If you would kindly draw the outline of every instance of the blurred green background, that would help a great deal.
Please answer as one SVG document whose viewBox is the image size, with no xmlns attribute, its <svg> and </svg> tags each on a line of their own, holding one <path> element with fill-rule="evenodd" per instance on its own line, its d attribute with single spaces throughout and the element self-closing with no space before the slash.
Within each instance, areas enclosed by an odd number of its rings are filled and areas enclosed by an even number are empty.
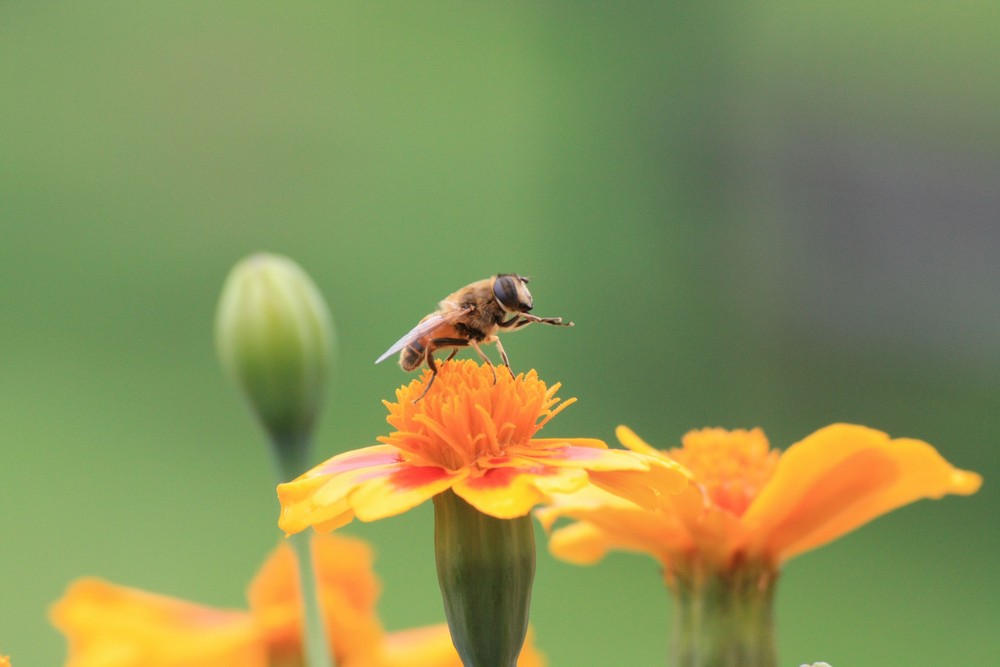
<svg viewBox="0 0 1000 667">
<path fill-rule="evenodd" d="M 574 330 L 532 328 L 504 340 L 516 369 L 535 368 L 580 401 L 546 428 L 547 435 L 612 437 L 619 422 L 664 447 L 695 426 L 762 427 L 782 449 L 828 422 L 851 421 L 931 442 L 952 462 L 987 478 L 980 494 L 907 507 L 787 566 L 778 593 L 781 664 L 827 660 L 835 666 L 985 664 L 999 653 L 997 428 L 1000 405 L 1000 77 L 1000 18 L 992 3 L 515 3 L 40 3 L 0 2 L 0 500 L 0 648 L 19 667 L 61 665 L 65 643 L 46 621 L 46 609 L 77 576 L 89 575 L 215 605 L 242 607 L 244 586 L 277 539 L 277 507 L 265 443 L 213 355 L 212 318 L 221 283 L 234 261 L 258 249 L 288 254 L 310 272 L 331 304 L 338 332 L 338 366 L 318 436 L 316 458 L 370 443 L 387 429 L 380 401 L 410 377 L 374 359 L 452 289 L 500 270 L 531 275 L 537 313 L 572 318 Z M 622 553 L 591 569 L 555 562 L 542 548 L 532 610 L 538 641 L 555 666 L 663 665 L 670 606 L 652 559 Z M 443 620 L 432 559 L 430 506 L 397 518 L 347 529 L 376 543 L 384 622 L 393 629 Z"/>
</svg>

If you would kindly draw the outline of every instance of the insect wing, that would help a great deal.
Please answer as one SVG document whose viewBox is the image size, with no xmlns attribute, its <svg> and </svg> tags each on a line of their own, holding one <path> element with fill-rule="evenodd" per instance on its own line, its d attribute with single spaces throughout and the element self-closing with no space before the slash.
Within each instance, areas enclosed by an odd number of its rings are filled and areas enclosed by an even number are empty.
<svg viewBox="0 0 1000 667">
<path fill-rule="evenodd" d="M 435 313 L 424 319 L 381 355 L 375 362 L 377 364 L 397 353 L 412 342 L 417 340 L 443 324 L 454 322 L 472 310 L 471 306 L 463 309 L 451 311 L 445 314 Z"/>
</svg>

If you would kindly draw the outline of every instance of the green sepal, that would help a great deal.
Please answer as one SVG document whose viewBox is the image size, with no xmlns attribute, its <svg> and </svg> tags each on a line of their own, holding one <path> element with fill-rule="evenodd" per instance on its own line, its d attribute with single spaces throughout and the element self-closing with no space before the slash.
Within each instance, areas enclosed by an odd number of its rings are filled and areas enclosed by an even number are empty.
<svg viewBox="0 0 1000 667">
<path fill-rule="evenodd" d="M 498 519 L 480 512 L 449 490 L 435 496 L 435 548 L 438 577 L 452 639 L 465 667 L 514 667 L 525 639 L 535 565 L 534 529 L 530 515 L 511 519 Z"/>
<path fill-rule="evenodd" d="M 772 565 L 743 562 L 725 572 L 703 571 L 696 568 L 668 573 L 667 582 L 674 595 L 674 612 L 669 664 L 674 667 L 778 667 L 773 606 L 778 572 Z"/>
</svg>

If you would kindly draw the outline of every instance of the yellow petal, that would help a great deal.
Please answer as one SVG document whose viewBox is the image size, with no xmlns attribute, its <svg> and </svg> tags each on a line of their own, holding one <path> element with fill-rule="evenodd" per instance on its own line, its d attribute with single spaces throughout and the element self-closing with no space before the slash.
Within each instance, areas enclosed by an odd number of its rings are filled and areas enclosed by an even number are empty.
<svg viewBox="0 0 1000 667">
<path fill-rule="evenodd" d="M 922 498 L 939 498 L 948 493 L 969 494 L 977 490 L 982 480 L 978 475 L 953 468 L 928 443 L 910 439 L 890 440 L 885 433 L 857 425 L 835 424 L 820 430 L 793 446 L 782 455 L 772 479 L 742 517 L 748 530 L 754 536 L 750 549 L 762 552 L 779 561 L 830 541 L 889 511 Z"/>
<path fill-rule="evenodd" d="M 267 648 L 250 615 L 244 612 L 221 610 L 111 584 L 98 579 L 82 579 L 75 582 L 51 610 L 52 623 L 67 637 L 69 645 L 68 667 L 178 667 L 203 664 L 221 667 L 265 667 L 267 663 Z"/>
<path fill-rule="evenodd" d="M 664 456 L 661 452 L 647 443 L 628 427 L 620 424 L 616 429 L 616 436 L 623 446 L 630 450 L 635 452 L 652 456 Z"/>
<path fill-rule="evenodd" d="M 556 493 L 568 493 L 581 488 L 589 482 L 587 472 L 579 468 L 564 468 L 542 465 L 530 460 L 508 460 L 507 465 L 487 469 L 458 481 L 453 488 L 454 492 L 481 512 L 500 519 L 510 519 L 526 515 L 539 503 Z"/>
</svg>

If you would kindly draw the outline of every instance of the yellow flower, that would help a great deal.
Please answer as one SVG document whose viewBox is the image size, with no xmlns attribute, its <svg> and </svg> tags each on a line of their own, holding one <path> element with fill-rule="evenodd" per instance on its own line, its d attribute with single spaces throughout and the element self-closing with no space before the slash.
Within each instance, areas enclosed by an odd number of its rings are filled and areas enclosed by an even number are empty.
<svg viewBox="0 0 1000 667">
<path fill-rule="evenodd" d="M 11 665 L 9 657 L 0 655 L 0 667 L 11 667 Z"/>
<path fill-rule="evenodd" d="M 302 664 L 300 603 L 296 560 L 291 549 L 283 544 L 271 555 L 248 589 L 250 611 L 218 609 L 116 585 L 97 579 L 79 579 L 53 607 L 51 615 L 54 625 L 67 636 L 69 647 L 68 667 L 193 667 L 199 665 L 218 667 L 289 667 Z M 371 550 L 360 540 L 336 536 L 320 536 L 313 542 L 326 628 L 337 651 L 339 667 L 462 667 L 445 624 L 386 634 L 374 614 L 380 585 L 371 569 Z M 545 660 L 529 642 L 518 663 L 519 667 L 544 667 Z"/>
<path fill-rule="evenodd" d="M 555 531 L 551 537 L 550 550 L 568 560 L 583 563 L 598 561 L 608 549 L 619 548 L 647 552 L 663 562 L 669 575 L 686 574 L 693 570 L 726 571 L 750 561 L 774 570 L 785 560 L 830 541 L 894 509 L 922 498 L 939 498 L 947 494 L 970 495 L 979 489 L 981 476 L 952 467 L 931 445 L 915 439 L 891 439 L 884 433 L 858 425 L 834 424 L 815 432 L 782 453 L 771 449 L 762 430 L 706 429 L 685 434 L 682 447 L 659 452 L 626 427 L 619 427 L 617 435 L 626 448 L 683 465 L 692 475 L 692 484 L 678 495 L 665 497 L 662 508 L 651 512 L 628 506 L 608 495 L 592 493 L 561 497 L 553 506 L 538 512 L 548 527 L 561 515 L 580 521 Z"/>
<path fill-rule="evenodd" d="M 292 481 L 277 487 L 282 509 L 278 525 L 290 535 L 311 526 L 320 531 L 334 530 L 356 518 L 372 521 L 402 513 L 449 489 L 482 513 L 501 519 L 519 518 L 553 494 L 573 492 L 593 484 L 647 508 L 656 507 L 660 493 L 677 493 L 687 482 L 679 466 L 669 460 L 610 449 L 600 440 L 577 438 L 535 438 L 536 433 L 574 399 L 561 402 L 555 395 L 559 385 L 547 387 L 533 371 L 512 378 L 506 369 L 497 369 L 468 360 L 443 363 L 432 390 L 421 400 L 430 372 L 396 391 L 397 403 L 384 402 L 389 411 L 387 422 L 397 430 L 378 440 L 383 443 L 337 455 Z"/>
</svg>

